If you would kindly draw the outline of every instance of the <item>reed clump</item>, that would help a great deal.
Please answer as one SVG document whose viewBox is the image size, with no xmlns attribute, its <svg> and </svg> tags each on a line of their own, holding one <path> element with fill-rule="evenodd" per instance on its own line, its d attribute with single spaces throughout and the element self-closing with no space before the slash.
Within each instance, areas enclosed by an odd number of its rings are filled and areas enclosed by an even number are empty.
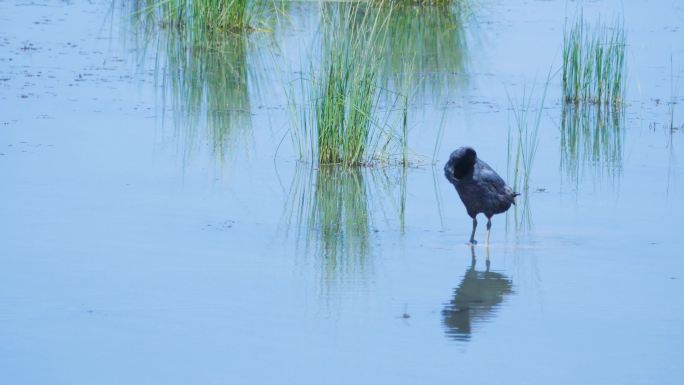
<svg viewBox="0 0 684 385">
<path fill-rule="evenodd" d="M 203 31 L 211 30 L 216 31 L 220 30 L 224 31 L 239 32 L 250 29 L 250 23 L 252 14 L 249 0 L 167 0 L 163 1 L 153 0 L 136 0 L 134 7 L 154 17 L 160 25 L 170 27 L 182 28 L 201 35 Z"/>
<path fill-rule="evenodd" d="M 581 15 L 571 27 L 566 26 L 564 33 L 563 49 L 562 86 L 565 103 L 577 105 L 581 103 L 606 104 L 621 104 L 624 99 L 625 71 L 625 54 L 626 38 L 622 23 L 618 21 L 611 26 L 607 26 L 599 21 L 593 28 L 589 27 Z"/>
<path fill-rule="evenodd" d="M 244 30 L 250 27 L 250 14 L 248 11 L 248 4 L 247 0 L 175 0 L 182 5 L 191 2 L 193 22 L 205 27 L 227 30 Z"/>
<path fill-rule="evenodd" d="M 462 0 L 390 0 L 389 3 L 396 6 L 449 6 L 459 2 Z M 381 0 L 371 0 L 371 3 L 378 3 L 383 2 L 387 3 L 387 1 Z"/>
<path fill-rule="evenodd" d="M 380 52 L 377 48 L 385 38 L 388 18 L 391 14 L 391 6 L 386 13 L 372 12 L 362 4 L 329 4 L 324 10 L 322 59 L 318 69 L 312 69 L 308 79 L 303 79 L 300 95 L 300 104 L 290 103 L 294 111 L 295 123 L 292 132 L 293 141 L 301 159 L 314 159 L 320 164 L 340 164 L 346 166 L 366 165 L 389 158 L 394 145 L 405 145 L 406 141 L 400 138 L 407 130 L 401 130 L 391 123 L 391 108 L 381 109 L 380 99 L 383 95 L 392 94 L 397 101 L 405 99 L 379 86 Z M 409 106 L 403 104 L 404 113 Z M 405 124 L 406 119 L 398 119 Z"/>
</svg>

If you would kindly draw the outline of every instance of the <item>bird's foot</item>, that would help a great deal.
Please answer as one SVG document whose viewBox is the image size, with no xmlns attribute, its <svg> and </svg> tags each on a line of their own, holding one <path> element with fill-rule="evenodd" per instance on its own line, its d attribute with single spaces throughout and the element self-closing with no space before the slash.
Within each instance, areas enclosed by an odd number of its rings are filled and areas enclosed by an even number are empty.
<svg viewBox="0 0 684 385">
<path fill-rule="evenodd" d="M 475 240 L 473 239 L 469 241 L 468 244 L 469 245 L 474 246 L 475 244 L 476 246 L 478 242 Z"/>
</svg>

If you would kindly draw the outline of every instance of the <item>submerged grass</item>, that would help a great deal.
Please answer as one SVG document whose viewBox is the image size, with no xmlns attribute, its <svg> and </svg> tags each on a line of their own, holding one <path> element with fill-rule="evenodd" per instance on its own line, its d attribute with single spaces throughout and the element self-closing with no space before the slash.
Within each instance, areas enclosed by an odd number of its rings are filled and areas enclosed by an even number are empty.
<svg viewBox="0 0 684 385">
<path fill-rule="evenodd" d="M 581 103 L 610 104 L 618 104 L 623 102 L 624 98 L 625 72 L 625 54 L 626 38 L 622 23 L 618 21 L 609 27 L 599 21 L 593 28 L 588 27 L 581 14 L 572 26 L 566 26 L 564 33 L 563 50 L 562 85 L 565 103 L 577 105 Z"/>
</svg>

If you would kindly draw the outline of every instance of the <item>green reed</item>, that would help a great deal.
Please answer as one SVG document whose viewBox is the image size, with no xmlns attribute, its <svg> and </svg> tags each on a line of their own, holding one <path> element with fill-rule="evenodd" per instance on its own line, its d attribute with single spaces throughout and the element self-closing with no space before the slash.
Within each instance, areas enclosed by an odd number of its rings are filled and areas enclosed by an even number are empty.
<svg viewBox="0 0 684 385">
<path fill-rule="evenodd" d="M 253 12 L 252 3 L 246 0 L 134 0 L 134 7 L 154 17 L 160 25 L 185 29 L 201 35 L 207 30 L 240 32 L 251 28 L 250 23 Z"/>
<path fill-rule="evenodd" d="M 520 193 L 519 202 L 514 208 L 513 213 L 516 230 L 524 226 L 528 229 L 532 227 L 531 216 L 530 194 L 529 190 L 532 172 L 539 144 L 539 131 L 548 88 L 551 78 L 551 72 L 549 72 L 541 95 L 537 95 L 533 86 L 529 93 L 524 89 L 521 102 L 516 102 L 509 96 L 509 110 L 513 116 L 512 121 L 509 114 L 507 145 L 507 172 L 508 178 L 513 180 L 513 190 Z M 538 102 L 538 107 L 532 104 Z"/>
<path fill-rule="evenodd" d="M 581 103 L 608 104 L 618 104 L 623 102 L 624 98 L 625 72 L 625 55 L 626 39 L 622 22 L 617 22 L 611 26 L 607 26 L 599 21 L 593 28 L 588 27 L 581 14 L 573 26 L 565 26 L 563 45 L 562 85 L 565 103 L 577 105 Z"/>
<path fill-rule="evenodd" d="M 508 164 L 507 168 L 509 177 L 512 171 L 513 187 L 514 190 L 524 193 L 528 192 L 534 162 L 539 143 L 539 130 L 547 92 L 550 76 L 546 82 L 542 93 L 539 99 L 539 106 L 535 108 L 532 104 L 536 96 L 533 87 L 529 93 L 523 91 L 522 101 L 517 105 L 509 96 L 509 108 L 513 115 L 513 122 L 509 116 L 507 147 L 508 160 Z"/>
<path fill-rule="evenodd" d="M 382 2 L 397 6 L 449 6 L 460 2 L 460 0 L 388 0 L 370 0 L 371 4 L 374 3 L 378 3 Z"/>
<path fill-rule="evenodd" d="M 317 68 L 313 63 L 309 78 L 301 80 L 299 92 L 291 90 L 290 103 L 294 118 L 292 138 L 301 159 L 314 159 L 320 164 L 341 164 L 345 166 L 362 165 L 389 158 L 394 146 L 406 144 L 400 140 L 402 134 L 391 121 L 391 111 L 380 108 L 379 100 L 383 94 L 393 94 L 397 101 L 401 100 L 400 95 L 379 87 L 378 80 L 380 53 L 376 48 L 386 36 L 387 19 L 391 13 L 391 7 L 386 13 L 370 12 L 364 4 L 343 3 L 339 4 L 325 4 L 323 11 L 323 25 L 322 58 Z M 298 92 L 301 100 L 297 104 L 295 96 Z M 403 107 L 405 112 L 408 107 L 407 102 Z"/>
<path fill-rule="evenodd" d="M 244 30 L 250 27 L 250 15 L 248 11 L 248 0 L 174 0 L 182 5 L 189 2 L 192 10 L 193 23 L 210 28 L 216 28 L 226 30 Z"/>
</svg>

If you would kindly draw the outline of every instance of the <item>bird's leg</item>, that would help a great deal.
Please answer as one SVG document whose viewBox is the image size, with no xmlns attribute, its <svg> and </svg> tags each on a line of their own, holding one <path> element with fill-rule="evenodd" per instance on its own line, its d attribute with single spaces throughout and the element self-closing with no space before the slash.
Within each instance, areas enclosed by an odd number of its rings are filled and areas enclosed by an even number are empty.
<svg viewBox="0 0 684 385">
<path fill-rule="evenodd" d="M 470 244 L 473 245 L 477 243 L 477 241 L 475 241 L 474 237 L 477 225 L 477 222 L 476 217 L 473 217 L 473 224 L 472 231 L 470 239 Z"/>
<path fill-rule="evenodd" d="M 473 244 L 470 245 L 471 253 L 471 270 L 474 270 L 476 265 L 476 258 L 474 246 Z"/>
<path fill-rule="evenodd" d="M 487 231 L 486 238 L 486 244 L 489 245 L 490 236 L 491 222 L 491 218 L 488 218 L 488 221 L 486 227 Z"/>
</svg>

